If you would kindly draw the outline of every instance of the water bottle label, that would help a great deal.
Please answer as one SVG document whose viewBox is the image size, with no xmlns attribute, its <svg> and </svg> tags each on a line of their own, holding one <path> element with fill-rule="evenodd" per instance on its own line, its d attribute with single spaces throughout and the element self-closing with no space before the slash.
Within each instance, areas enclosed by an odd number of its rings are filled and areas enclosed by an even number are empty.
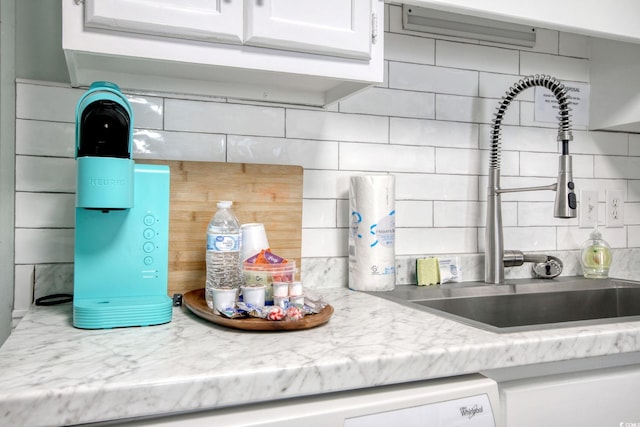
<svg viewBox="0 0 640 427">
<path fill-rule="evenodd" d="M 238 234 L 224 235 L 216 235 L 208 234 L 207 237 L 207 250 L 213 250 L 221 252 L 230 252 L 239 251 L 239 244 L 240 240 Z"/>
</svg>

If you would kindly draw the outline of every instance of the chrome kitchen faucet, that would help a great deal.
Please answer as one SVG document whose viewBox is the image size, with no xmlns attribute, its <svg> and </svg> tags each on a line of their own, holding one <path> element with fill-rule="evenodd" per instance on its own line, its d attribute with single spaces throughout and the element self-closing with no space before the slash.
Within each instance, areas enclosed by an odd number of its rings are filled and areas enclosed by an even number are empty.
<svg viewBox="0 0 640 427">
<path fill-rule="evenodd" d="M 570 109 L 568 105 L 567 90 L 563 84 L 555 78 L 547 75 L 536 75 L 523 78 L 513 85 L 502 98 L 492 123 L 491 132 L 491 150 L 489 164 L 487 203 L 487 212 L 485 236 L 485 282 L 495 284 L 504 283 L 504 266 L 510 266 L 521 265 L 523 261 L 539 262 L 539 256 L 528 257 L 519 251 L 509 251 L 505 254 L 503 246 L 503 231 L 501 205 L 501 193 L 525 191 L 548 190 L 556 191 L 554 214 L 558 218 L 575 218 L 577 205 L 572 176 L 572 163 L 568 148 L 569 142 L 573 139 L 571 129 Z M 559 169 L 557 183 L 546 186 L 506 189 L 500 188 L 500 175 L 501 141 L 500 133 L 502 120 L 507 108 L 517 95 L 524 90 L 536 86 L 545 87 L 553 93 L 559 103 L 559 126 L 557 139 L 562 145 L 562 153 L 559 158 Z"/>
</svg>

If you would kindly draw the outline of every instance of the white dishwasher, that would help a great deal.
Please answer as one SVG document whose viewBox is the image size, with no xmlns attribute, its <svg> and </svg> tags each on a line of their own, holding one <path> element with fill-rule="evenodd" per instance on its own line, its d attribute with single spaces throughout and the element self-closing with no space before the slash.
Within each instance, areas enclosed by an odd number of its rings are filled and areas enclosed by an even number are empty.
<svg viewBox="0 0 640 427">
<path fill-rule="evenodd" d="M 130 426 L 199 427 L 205 425 L 216 426 L 303 427 L 385 427 L 392 426 L 415 427 L 419 426 L 440 427 L 501 427 L 498 386 L 495 381 L 480 375 L 467 375 L 456 377 L 385 386 L 247 405 L 223 409 L 184 414 L 161 418 L 129 420 L 117 424 Z"/>
</svg>

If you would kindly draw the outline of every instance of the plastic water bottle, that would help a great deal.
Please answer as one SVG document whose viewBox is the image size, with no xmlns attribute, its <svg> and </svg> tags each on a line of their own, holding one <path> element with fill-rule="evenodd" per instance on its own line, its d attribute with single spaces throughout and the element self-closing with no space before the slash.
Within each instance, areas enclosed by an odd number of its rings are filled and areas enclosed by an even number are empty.
<svg viewBox="0 0 640 427">
<path fill-rule="evenodd" d="M 206 282 L 205 297 L 209 307 L 213 308 L 212 288 L 239 288 L 243 282 L 240 260 L 240 226 L 238 221 L 231 209 L 232 201 L 219 201 L 217 205 L 217 211 L 208 224 L 207 234 L 206 265 Z"/>
</svg>

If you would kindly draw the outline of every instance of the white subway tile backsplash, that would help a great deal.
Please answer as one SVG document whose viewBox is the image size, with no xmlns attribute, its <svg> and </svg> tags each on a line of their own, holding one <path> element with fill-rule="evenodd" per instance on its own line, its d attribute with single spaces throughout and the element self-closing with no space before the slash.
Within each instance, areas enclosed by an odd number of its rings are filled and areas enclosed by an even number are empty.
<svg viewBox="0 0 640 427">
<path fill-rule="evenodd" d="M 399 4 L 385 4 L 385 82 L 323 109 L 245 101 L 228 102 L 223 98 L 188 98 L 148 96 L 142 93 L 126 94 L 134 109 L 134 159 L 156 159 L 301 165 L 304 169 L 303 191 L 302 272 L 318 269 L 344 286 L 347 280 L 347 240 L 349 229 L 349 179 L 352 175 L 390 173 L 396 177 L 396 255 L 406 257 L 443 254 L 470 254 L 481 260 L 484 243 L 490 123 L 501 98 L 524 75 L 545 73 L 563 80 L 589 82 L 588 37 L 537 28 L 537 45 L 529 49 L 403 30 Z M 19 81 L 17 87 L 15 216 L 16 310 L 26 310 L 33 300 L 33 282 L 43 282 L 41 292 L 53 288 L 44 282 L 69 282 L 72 273 L 75 176 L 75 106 L 85 90 L 62 85 Z M 570 144 L 576 188 L 598 190 L 601 231 L 614 248 L 640 247 L 640 135 L 626 133 L 589 131 L 586 126 L 573 126 L 574 139 Z M 557 140 L 557 123 L 535 122 L 534 90 L 524 90 L 509 107 L 502 124 L 501 188 L 547 186 L 556 182 L 560 146 Z M 578 228 L 578 219 L 565 220 L 553 218 L 554 191 L 503 193 L 502 200 L 505 248 L 532 251 L 576 251 L 592 230 Z M 606 189 L 626 190 L 625 228 L 604 228 L 604 202 Z M 512 268 L 508 277 L 527 274 Z"/>
<path fill-rule="evenodd" d="M 73 89 L 57 86 L 48 86 L 37 84 L 18 83 L 16 86 L 16 117 L 26 119 L 75 123 L 75 113 L 76 105 L 79 99 L 85 91 L 77 89 Z"/>
<path fill-rule="evenodd" d="M 343 228 L 350 227 L 351 217 L 350 207 L 350 203 L 349 199 L 336 199 L 337 216 L 336 221 L 338 228 Z M 349 196 L 347 193 L 347 197 Z"/>
<path fill-rule="evenodd" d="M 640 157 L 612 156 L 595 156 L 594 176 L 597 178 L 624 179 L 640 179 Z"/>
<path fill-rule="evenodd" d="M 503 233 L 504 243 L 504 249 L 509 250 L 534 251 L 551 251 L 555 250 L 557 246 L 556 231 L 556 227 L 504 227 Z M 484 241 L 481 249 L 484 250 Z"/>
<path fill-rule="evenodd" d="M 349 113 L 357 113 L 390 116 L 395 117 L 403 117 L 424 118 L 431 119 L 435 118 L 435 107 L 434 94 L 430 93 L 417 92 L 413 92 L 405 90 L 397 90 L 381 88 L 372 88 L 354 95 L 339 103 L 339 108 L 340 112 Z"/>
<path fill-rule="evenodd" d="M 516 151 L 509 151 L 503 150 L 501 156 L 501 165 L 500 167 L 502 176 L 515 176 L 519 175 L 520 171 L 519 160 L 520 156 L 520 152 Z M 482 166 L 481 170 L 484 174 L 488 174 L 490 154 L 490 150 L 483 150 L 481 155 L 482 157 L 481 161 L 484 166 Z"/>
<path fill-rule="evenodd" d="M 389 67 L 389 87 L 399 89 L 471 96 L 478 96 L 478 73 L 473 71 L 414 64 L 398 62 L 390 62 Z"/>
<path fill-rule="evenodd" d="M 603 230 L 599 229 L 602 233 L 603 238 L 609 243 L 612 248 L 625 248 L 628 246 L 627 237 L 627 226 L 619 228 L 607 228 Z"/>
<path fill-rule="evenodd" d="M 335 228 L 336 226 L 340 226 L 337 222 L 337 200 L 313 199 L 305 199 L 303 202 L 303 209 L 302 224 L 303 228 Z"/>
<path fill-rule="evenodd" d="M 437 148 L 435 157 L 436 163 L 435 172 L 438 174 L 464 174 L 479 175 L 486 172 L 488 167 L 488 161 L 486 157 L 486 152 L 478 150 L 447 148 Z"/>
<path fill-rule="evenodd" d="M 577 155 L 572 155 L 573 175 L 574 179 L 583 178 L 594 178 L 594 162 L 593 160 L 594 156 L 575 154 Z"/>
<path fill-rule="evenodd" d="M 421 146 L 406 146 L 383 144 L 340 143 L 340 169 L 345 170 L 370 171 L 385 172 L 383 171 L 400 172 L 409 172 L 434 173 L 434 148 Z"/>
<path fill-rule="evenodd" d="M 181 132 L 166 131 L 149 129 L 135 129 L 133 139 L 133 159 L 157 159 L 170 160 L 222 162 L 226 160 L 225 150 L 226 146 L 226 139 L 224 135 L 216 134 Z"/>
<path fill-rule="evenodd" d="M 580 131 L 573 131 L 574 140 L 570 144 L 570 153 L 606 155 L 618 155 L 625 156 L 630 151 L 631 145 L 631 135 L 616 132 Z"/>
<path fill-rule="evenodd" d="M 579 249 L 584 242 L 589 239 L 592 229 L 587 228 L 569 227 L 557 227 L 558 245 L 558 250 L 570 250 L 578 248 Z M 627 232 L 626 227 L 622 228 L 606 228 L 602 227 L 598 229 L 601 232 L 603 239 L 607 241 L 612 248 L 619 248 L 626 247 L 627 243 Z M 615 250 L 613 255 L 615 259 Z"/>
<path fill-rule="evenodd" d="M 640 225 L 640 203 L 636 202 L 629 202 L 627 201 L 624 206 L 624 221 L 626 225 Z"/>
<path fill-rule="evenodd" d="M 434 227 L 440 228 L 445 227 L 479 227 L 485 225 L 485 219 L 486 203 L 471 201 L 454 201 L 450 202 L 440 201 L 434 201 Z"/>
<path fill-rule="evenodd" d="M 478 200 L 478 177 L 470 175 L 462 175 L 396 174 L 396 197 L 401 200 Z"/>
<path fill-rule="evenodd" d="M 306 140 L 229 135 L 227 142 L 227 161 L 239 163 L 255 163 L 289 165 L 299 165 L 306 169 L 337 169 L 339 156 L 338 141 L 328 141 Z"/>
<path fill-rule="evenodd" d="M 501 126 L 502 146 L 502 150 L 511 150 L 532 151 L 548 153 L 560 153 L 560 148 L 557 139 L 557 129 L 550 129 L 531 127 L 508 126 Z M 480 125 L 480 147 L 487 149 L 491 148 L 490 131 L 491 127 L 488 125 Z"/>
<path fill-rule="evenodd" d="M 164 126 L 165 130 L 237 134 L 241 135 L 284 136 L 284 108 L 213 102 L 196 101 L 175 99 L 165 99 Z"/>
<path fill-rule="evenodd" d="M 604 202 L 606 199 L 606 191 L 614 189 L 621 190 L 625 190 L 629 181 L 621 179 L 592 179 L 576 178 L 574 179 L 576 186 L 576 192 L 579 193 L 581 189 L 594 190 L 598 190 L 598 198 L 600 202 Z"/>
<path fill-rule="evenodd" d="M 343 257 L 348 255 L 347 247 L 348 243 L 348 229 L 344 228 L 340 229 L 314 228 L 303 228 L 302 233 L 302 257 Z"/>
<path fill-rule="evenodd" d="M 513 202 L 502 200 L 502 207 L 503 227 L 514 227 L 518 226 L 518 202 Z M 486 222 L 486 202 L 484 201 L 482 202 L 485 207 L 483 211 L 482 211 L 484 215 L 481 223 L 484 225 Z"/>
<path fill-rule="evenodd" d="M 407 255 L 422 255 L 445 254 L 470 253 L 477 252 L 477 234 L 475 228 L 396 228 L 396 256 Z"/>
<path fill-rule="evenodd" d="M 66 229 L 59 228 L 55 229 L 25 228 L 16 228 L 15 233 L 15 264 L 36 264 L 66 262 L 73 262 L 74 256 L 74 230 L 70 228 Z"/>
<path fill-rule="evenodd" d="M 547 74 L 561 80 L 566 80 L 580 82 L 589 82 L 589 63 L 587 59 L 575 58 L 529 52 L 520 52 L 520 74 L 524 75 Z"/>
<path fill-rule="evenodd" d="M 35 193 L 17 192 L 15 202 L 15 226 L 21 228 L 39 228 L 54 227 L 52 228 L 66 227 L 71 228 L 75 226 L 75 195 L 62 193 Z"/>
<path fill-rule="evenodd" d="M 163 122 L 164 106 L 162 98 L 136 95 L 126 94 L 128 100 L 132 106 L 134 118 L 133 121 L 135 129 L 141 128 L 154 129 L 163 129 Z"/>
<path fill-rule="evenodd" d="M 27 156 L 20 155 L 16 157 L 16 191 L 62 192 L 75 192 L 76 166 L 74 159 Z"/>
<path fill-rule="evenodd" d="M 436 95 L 436 119 L 441 120 L 468 122 L 492 123 L 498 103 L 496 100 L 492 99 L 447 95 Z M 512 108 L 507 110 L 502 121 L 502 125 L 517 125 L 519 122 L 519 110 L 515 102 Z"/>
<path fill-rule="evenodd" d="M 562 218 L 555 218 L 553 214 L 555 202 L 518 202 L 518 227 L 545 226 L 556 226 L 561 227 L 574 226 L 578 226 L 579 222 L 578 218 L 572 218 L 568 219 Z"/>
<path fill-rule="evenodd" d="M 303 173 L 303 192 L 304 198 L 319 199 L 344 199 L 348 198 L 349 180 L 350 176 L 356 174 L 352 171 L 320 170 L 305 169 Z"/>
<path fill-rule="evenodd" d="M 640 201 L 640 180 L 629 180 L 628 183 L 627 200 L 633 202 L 635 202 Z"/>
<path fill-rule="evenodd" d="M 554 178 L 558 176 L 558 160 L 559 154 L 551 153 L 525 152 L 520 152 L 520 176 L 526 176 L 547 177 Z"/>
<path fill-rule="evenodd" d="M 414 145 L 437 146 L 467 148 L 478 148 L 478 125 L 469 123 L 452 122 L 432 120 L 405 119 L 392 117 L 390 120 L 390 140 L 392 144 L 403 145 Z"/>
<path fill-rule="evenodd" d="M 516 74 L 503 74 L 480 72 L 479 75 L 479 96 L 483 98 L 496 98 L 495 105 L 497 106 L 500 99 L 508 92 L 510 88 L 514 86 L 522 77 Z M 534 101 L 534 90 L 525 90 L 516 96 L 517 101 Z"/>
<path fill-rule="evenodd" d="M 404 228 L 417 227 L 433 227 L 433 201 L 427 201 L 403 200 L 397 200 L 395 204 L 396 210 L 396 227 Z"/>
<path fill-rule="evenodd" d="M 16 154 L 21 154 L 39 156 L 70 157 L 75 157 L 75 125 L 71 123 L 18 119 L 16 122 Z"/>
<path fill-rule="evenodd" d="M 459 43 L 441 40 L 436 40 L 436 65 L 442 67 L 448 67 L 509 74 L 518 74 L 519 70 L 518 64 L 519 54 L 517 50 L 507 49 L 463 43 Z"/>
<path fill-rule="evenodd" d="M 28 83 L 18 83 L 16 87 L 16 114 L 18 118 L 49 121 L 75 123 L 76 105 L 86 90 L 82 89 L 74 89 L 67 87 Z M 163 98 L 125 94 L 133 109 L 133 124 L 134 128 L 142 127 L 146 128 L 161 129 L 163 120 Z"/>
<path fill-rule="evenodd" d="M 435 61 L 435 40 L 433 39 L 393 33 L 385 34 L 384 45 L 384 56 L 385 60 L 394 61 L 427 64 L 433 65 Z"/>
<path fill-rule="evenodd" d="M 387 117 L 357 114 L 343 114 L 330 112 L 288 109 L 286 120 L 286 138 L 363 142 L 388 143 L 389 121 Z"/>
</svg>

